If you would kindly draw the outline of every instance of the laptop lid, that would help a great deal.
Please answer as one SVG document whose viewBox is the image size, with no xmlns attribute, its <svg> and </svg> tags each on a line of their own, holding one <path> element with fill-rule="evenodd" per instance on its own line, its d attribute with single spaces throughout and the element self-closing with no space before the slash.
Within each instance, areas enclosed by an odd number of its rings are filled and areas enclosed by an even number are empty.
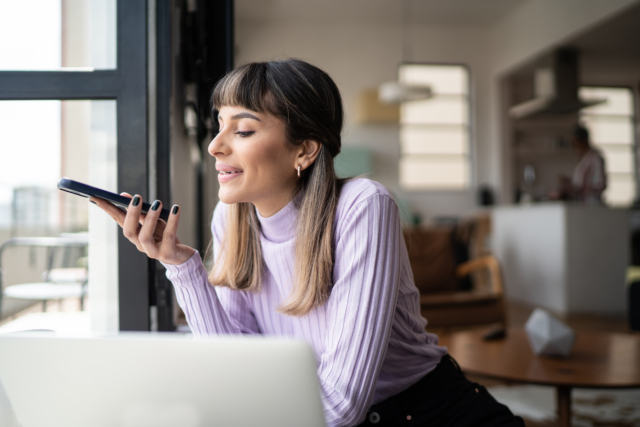
<svg viewBox="0 0 640 427">
<path fill-rule="evenodd" d="M 111 337 L 74 338 L 43 335 L 0 335 L 0 408 L 4 388 L 5 404 L 10 406 L 18 423 L 22 427 L 63 426 L 67 427 L 108 426 L 138 427 L 255 426 L 325 426 L 316 370 L 317 364 L 312 351 L 304 342 L 260 337 L 217 337 L 206 339 L 195 339 L 176 334 L 127 333 Z"/>
</svg>

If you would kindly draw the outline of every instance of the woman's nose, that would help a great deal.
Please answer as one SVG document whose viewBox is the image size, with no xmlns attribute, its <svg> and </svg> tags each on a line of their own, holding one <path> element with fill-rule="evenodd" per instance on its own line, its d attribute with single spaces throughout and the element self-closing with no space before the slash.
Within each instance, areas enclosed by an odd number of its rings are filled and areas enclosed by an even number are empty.
<svg viewBox="0 0 640 427">
<path fill-rule="evenodd" d="M 212 139 L 208 147 L 208 151 L 210 155 L 214 156 L 218 153 L 223 155 L 223 143 L 220 132 Z"/>
</svg>

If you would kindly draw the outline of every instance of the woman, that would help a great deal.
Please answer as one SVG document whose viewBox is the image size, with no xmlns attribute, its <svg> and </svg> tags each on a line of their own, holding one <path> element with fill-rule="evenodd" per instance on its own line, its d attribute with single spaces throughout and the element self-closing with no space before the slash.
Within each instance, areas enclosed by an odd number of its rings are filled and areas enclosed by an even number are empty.
<svg viewBox="0 0 640 427">
<path fill-rule="evenodd" d="M 482 387 L 467 381 L 434 335 L 425 332 L 426 320 L 420 316 L 419 295 L 412 278 L 397 207 L 387 189 L 368 179 L 337 180 L 332 159 L 340 152 L 343 115 L 340 93 L 331 78 L 318 68 L 298 60 L 246 64 L 233 70 L 218 83 L 212 96 L 220 131 L 208 147 L 219 171 L 220 201 L 214 212 L 212 227 L 215 266 L 208 276 L 197 252 L 179 242 L 176 233 L 180 210 L 175 205 L 167 223 L 158 220 L 161 202 L 155 201 L 145 219 L 140 213 L 140 196 L 134 196 L 127 214 L 105 202 L 95 201 L 123 227 L 124 235 L 149 256 L 162 261 L 192 330 L 197 335 L 224 334 L 260 334 L 293 337 L 307 341 L 316 354 L 326 420 L 331 426 L 419 424 L 426 425 L 524 425 L 505 408 L 494 400 Z"/>
</svg>

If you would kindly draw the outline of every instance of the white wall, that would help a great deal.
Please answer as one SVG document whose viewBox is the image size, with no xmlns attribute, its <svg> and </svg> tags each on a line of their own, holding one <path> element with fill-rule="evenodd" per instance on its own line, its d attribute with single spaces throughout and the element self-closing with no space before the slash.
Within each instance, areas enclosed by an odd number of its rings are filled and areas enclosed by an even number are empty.
<svg viewBox="0 0 640 427">
<path fill-rule="evenodd" d="M 399 152 L 397 126 L 357 126 L 351 119 L 356 94 L 363 88 L 377 87 L 382 82 L 396 79 L 397 65 L 403 60 L 463 63 L 470 66 L 472 78 L 474 184 L 491 184 L 500 197 L 505 166 L 500 136 L 498 77 L 506 71 L 629 6 L 639 0 L 528 0 L 517 6 L 491 27 L 414 25 L 411 32 L 412 58 L 402 58 L 402 36 L 400 23 L 390 18 L 390 23 L 370 22 L 315 22 L 312 18 L 270 21 L 266 19 L 245 21 L 239 16 L 236 25 L 236 65 L 252 61 L 294 57 L 312 62 L 329 73 L 342 91 L 347 118 L 343 144 L 367 144 L 373 149 L 376 168 L 372 176 L 408 201 L 424 217 L 439 215 L 467 215 L 475 210 L 475 190 L 454 193 L 440 192 L 402 192 L 398 186 L 398 168 Z"/>
<path fill-rule="evenodd" d="M 346 116 L 346 124 L 343 134 L 343 144 L 369 145 L 373 150 L 375 168 L 372 178 L 384 184 L 395 193 L 405 198 L 425 217 L 436 215 L 456 215 L 474 210 L 475 196 L 473 191 L 449 193 L 403 192 L 398 185 L 398 168 L 399 154 L 398 127 L 393 125 L 357 125 L 351 120 L 357 93 L 365 88 L 375 88 L 382 82 L 397 79 L 397 66 L 402 60 L 402 37 L 400 24 L 360 23 L 336 23 L 332 24 L 309 22 L 240 22 L 236 25 L 236 43 L 238 47 L 236 65 L 247 62 L 292 57 L 306 60 L 322 68 L 330 74 L 341 90 Z M 481 101 L 488 96 L 488 59 L 482 50 L 488 39 L 488 33 L 485 29 L 422 27 L 418 26 L 412 30 L 413 52 L 411 60 L 420 61 L 464 63 L 471 67 L 475 127 L 473 137 L 481 166 L 488 162 L 483 145 L 488 139 L 488 112 Z M 476 170 L 476 181 L 486 182 L 486 168 L 479 166 Z"/>
</svg>

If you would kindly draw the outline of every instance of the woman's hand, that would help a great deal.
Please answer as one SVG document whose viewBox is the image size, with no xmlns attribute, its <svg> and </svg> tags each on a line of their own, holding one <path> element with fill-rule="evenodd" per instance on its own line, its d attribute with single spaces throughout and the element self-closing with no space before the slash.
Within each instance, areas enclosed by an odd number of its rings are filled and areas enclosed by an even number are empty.
<svg viewBox="0 0 640 427">
<path fill-rule="evenodd" d="M 142 198 L 137 195 L 133 197 L 127 193 L 121 193 L 121 195 L 132 199 L 126 212 L 102 199 L 94 197 L 89 199 L 112 217 L 122 228 L 124 236 L 132 242 L 140 251 L 145 253 L 151 258 L 156 259 L 166 264 L 178 265 L 184 263 L 195 253 L 194 249 L 182 244 L 176 235 L 180 213 L 178 205 L 172 207 L 170 217 L 166 223 L 159 217 L 163 204 L 158 200 L 153 203 L 150 211 L 146 214 L 141 214 Z"/>
</svg>

